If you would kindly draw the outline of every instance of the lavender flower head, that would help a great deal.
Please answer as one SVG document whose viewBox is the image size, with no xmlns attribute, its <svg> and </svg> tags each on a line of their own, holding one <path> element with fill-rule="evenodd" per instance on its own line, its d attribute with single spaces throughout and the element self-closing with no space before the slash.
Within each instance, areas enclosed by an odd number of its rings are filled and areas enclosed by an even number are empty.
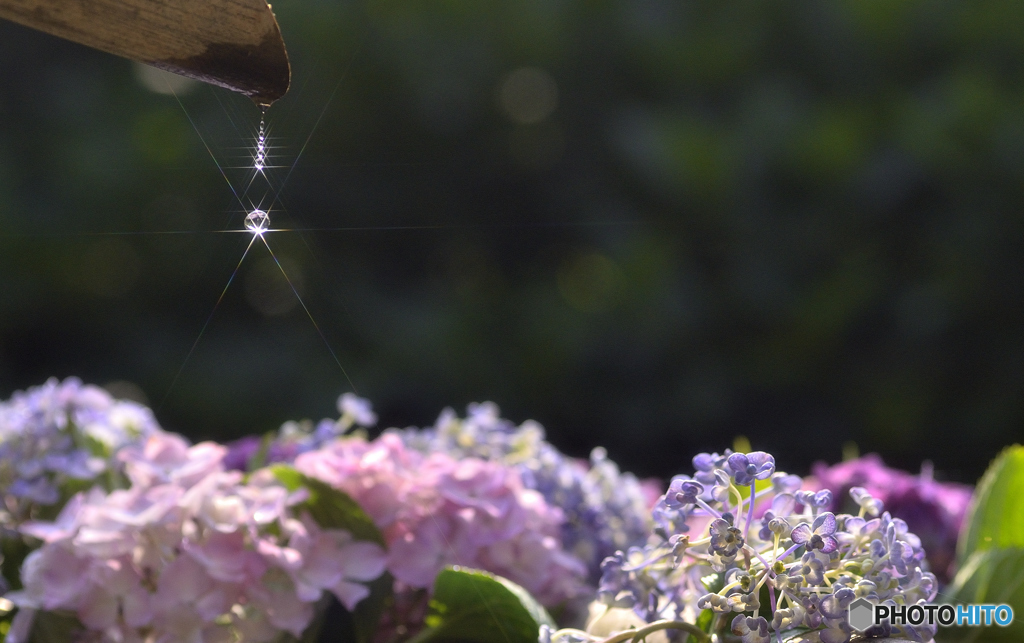
<svg viewBox="0 0 1024 643">
<path fill-rule="evenodd" d="M 84 640 L 123 641 L 280 641 L 284 632 L 300 638 L 313 617 L 315 604 L 328 591 L 350 610 L 371 592 L 364 583 L 379 577 L 385 568 L 386 554 L 378 544 L 356 541 L 348 531 L 322 528 L 297 506 L 304 498 L 302 491 L 288 492 L 266 468 L 246 478 L 239 472 L 223 470 L 224 447 L 209 442 L 191 446 L 175 434 L 157 433 L 141 445 L 130 446 L 119 453 L 132 487 L 106 494 L 97 486 L 72 498 L 54 522 L 26 522 L 20 531 L 43 541 L 43 546 L 29 555 L 22 566 L 23 589 L 6 597 L 20 607 L 7 635 L 8 643 L 30 641 L 36 611 L 57 611 L 75 616 L 85 630 Z"/>
<path fill-rule="evenodd" d="M 337 420 L 323 419 L 316 423 L 306 420 L 285 422 L 277 432 L 264 437 L 247 436 L 229 443 L 225 461 L 226 468 L 244 471 L 265 464 L 283 462 L 292 463 L 298 455 L 315 450 L 344 435 L 355 427 L 370 428 L 376 424 L 377 416 L 373 411 L 370 401 L 350 393 L 345 393 L 337 399 L 337 406 L 340 416 Z"/>
<path fill-rule="evenodd" d="M 5 504 L 5 523 L 16 523 L 28 517 L 33 507 L 55 505 L 69 496 L 68 486 L 75 481 L 80 489 L 108 474 L 113 475 L 120 467 L 114 456 L 120 449 L 139 442 L 161 431 L 151 411 L 143 405 L 128 400 L 116 400 L 103 389 L 83 383 L 75 377 L 62 381 L 52 378 L 43 385 L 15 393 L 10 400 L 0 403 L 0 488 Z"/>
<path fill-rule="evenodd" d="M 587 565 L 590 581 L 596 583 L 600 576 L 601 561 L 615 552 L 645 543 L 651 528 L 649 509 L 656 492 L 648 494 L 643 484 L 632 474 L 622 473 L 603 448 L 593 449 L 588 462 L 566 456 L 546 440 L 544 427 L 530 419 L 519 425 L 501 417 L 498 406 L 490 402 L 468 405 L 466 417 L 461 418 L 450 408 L 442 412 L 433 427 L 403 430 L 400 434 L 407 445 L 423 453 L 441 452 L 457 458 L 474 457 L 506 464 L 518 471 L 525 487 L 540 492 L 548 504 L 560 508 L 566 518 L 562 526 L 562 540 L 566 548 Z"/>
<path fill-rule="evenodd" d="M 919 475 L 887 467 L 876 453 L 830 466 L 819 461 L 812 469 L 814 475 L 805 482 L 808 487 L 829 489 L 836 500 L 827 507 L 833 510 L 855 511 L 857 504 L 849 493 L 852 488 L 861 487 L 876 500 L 883 503 L 890 512 L 903 518 L 910 529 L 921 536 L 930 568 L 943 583 L 949 581 L 954 573 L 956 542 L 973 491 L 970 486 L 953 483 L 941 483 L 934 480 L 930 464 L 925 462 Z"/>
<path fill-rule="evenodd" d="M 710 632 L 719 636 L 729 632 L 745 643 L 764 643 L 779 640 L 782 632 L 804 627 L 798 640 L 826 643 L 848 643 L 853 633 L 846 621 L 846 609 L 858 596 L 910 605 L 931 601 L 937 593 L 936 577 L 927 570 L 921 540 L 864 489 L 853 489 L 860 502 L 852 514 L 827 511 L 832 493 L 798 491 L 799 479 L 775 470 L 774 458 L 763 452 L 738 454 L 727 451 L 723 454 L 701 454 L 694 458 L 695 475 L 676 477 L 655 507 L 656 535 L 648 545 L 618 552 L 604 561 L 598 599 L 604 615 L 627 609 L 632 615 L 632 632 L 637 638 L 678 629 L 680 638 L 693 631 L 703 641 L 707 635 L 695 626 L 702 614 L 711 618 Z M 935 628 L 907 625 L 879 627 L 872 635 L 892 635 L 919 641 L 931 641 Z M 593 630 L 594 621 L 588 631 L 566 630 L 545 633 L 551 643 L 602 641 L 609 632 Z"/>
</svg>

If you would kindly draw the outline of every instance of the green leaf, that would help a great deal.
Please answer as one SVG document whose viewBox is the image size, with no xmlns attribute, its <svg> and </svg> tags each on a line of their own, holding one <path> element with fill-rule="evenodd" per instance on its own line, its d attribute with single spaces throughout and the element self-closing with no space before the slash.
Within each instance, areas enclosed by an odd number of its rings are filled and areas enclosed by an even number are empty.
<svg viewBox="0 0 1024 643">
<path fill-rule="evenodd" d="M 1008 604 L 1014 609 L 1015 615 L 1023 613 L 1024 607 L 1024 549 L 1016 548 L 999 549 L 992 548 L 975 551 L 960 568 L 954 580 L 945 592 L 952 601 L 957 603 Z M 992 626 L 984 627 L 951 627 L 942 629 L 940 640 L 965 642 L 980 641 L 997 643 L 1024 640 L 1024 619 L 1015 618 L 1012 623 L 1005 627 Z"/>
<path fill-rule="evenodd" d="M 246 470 L 252 472 L 265 466 L 268 456 L 270 448 L 276 436 L 276 432 L 268 432 L 262 437 L 259 448 L 246 464 Z"/>
<path fill-rule="evenodd" d="M 550 615 L 523 588 L 506 579 L 476 570 L 449 568 L 441 572 L 436 579 L 433 598 L 430 603 L 431 611 L 426 621 L 429 628 L 413 639 L 412 643 L 442 642 L 449 643 L 491 643 L 498 641 L 505 643 L 536 643 L 541 624 L 555 627 Z"/>
<path fill-rule="evenodd" d="M 769 479 L 755 479 L 755 491 L 760 492 L 772 486 L 772 481 Z M 737 485 L 741 497 L 745 500 L 750 496 L 750 489 L 749 485 Z"/>
<path fill-rule="evenodd" d="M 1015 445 L 1005 449 L 992 463 L 980 481 L 958 543 L 958 565 L 963 566 L 968 558 L 976 552 L 993 548 L 1024 548 L 1024 492 L 1024 447 Z"/>
<path fill-rule="evenodd" d="M 281 633 L 272 643 L 371 643 L 381 620 L 381 616 L 385 608 L 391 605 L 393 577 L 386 573 L 370 584 L 371 594 L 357 605 L 355 611 L 349 612 L 331 593 L 325 593 L 317 605 L 314 619 L 299 639 L 288 633 Z"/>
<path fill-rule="evenodd" d="M 21 567 L 26 557 L 31 553 L 32 549 L 20 534 L 0 539 L 0 570 L 10 589 L 22 589 L 21 576 Z"/>
<path fill-rule="evenodd" d="M 701 577 L 700 580 L 709 593 L 718 593 L 724 586 L 724 579 L 722 574 L 718 573 L 714 573 Z"/>
<path fill-rule="evenodd" d="M 310 492 L 308 499 L 296 507 L 300 510 L 305 509 L 322 528 L 347 529 L 357 540 L 370 541 L 385 546 L 385 542 L 383 536 L 372 520 L 351 497 L 323 482 L 307 476 L 286 465 L 274 465 L 269 468 L 278 480 L 291 491 L 304 487 Z"/>
<path fill-rule="evenodd" d="M 696 622 L 697 627 L 706 632 L 710 633 L 710 629 L 714 620 L 714 612 L 709 609 L 704 609 L 698 616 Z M 687 634 L 686 643 L 698 643 L 696 637 L 692 634 Z"/>
<path fill-rule="evenodd" d="M 305 488 L 310 496 L 296 507 L 299 511 L 306 510 L 321 528 L 346 529 L 358 540 L 374 542 L 382 546 L 386 546 L 383 536 L 372 520 L 351 497 L 325 483 L 305 475 L 286 465 L 274 465 L 269 468 L 278 480 L 291 491 Z M 322 619 L 316 630 L 328 630 L 332 641 L 352 641 L 356 643 L 369 643 L 372 639 L 385 608 L 391 600 L 394 581 L 390 574 L 384 573 L 381 577 L 367 584 L 372 593 L 357 605 L 354 611 L 350 613 L 338 604 L 339 614 L 323 623 L 323 615 L 327 610 L 323 606 L 318 612 Z M 307 643 L 305 636 L 301 643 Z"/>
<path fill-rule="evenodd" d="M 42 611 L 36 613 L 29 638 L 29 643 L 72 643 L 79 640 L 84 630 L 77 618 L 73 615 L 55 612 L 46 612 Z"/>
<path fill-rule="evenodd" d="M 540 625 L 547 625 L 555 629 L 556 624 L 545 608 L 536 601 L 529 592 L 519 585 L 501 576 L 493 575 L 493 579 L 501 583 L 504 587 L 518 598 L 522 607 L 527 611 L 536 624 L 534 629 L 535 633 L 539 630 Z"/>
<path fill-rule="evenodd" d="M 75 431 L 76 435 L 81 435 L 85 448 L 89 451 L 92 456 L 107 459 L 111 456 L 111 450 L 109 446 L 99 440 L 80 431 Z"/>
<path fill-rule="evenodd" d="M 373 640 L 385 609 L 392 603 L 394 579 L 389 573 L 385 572 L 381 577 L 368 584 L 372 593 L 357 605 L 352 613 L 354 638 L 359 643 L 369 643 Z"/>
</svg>

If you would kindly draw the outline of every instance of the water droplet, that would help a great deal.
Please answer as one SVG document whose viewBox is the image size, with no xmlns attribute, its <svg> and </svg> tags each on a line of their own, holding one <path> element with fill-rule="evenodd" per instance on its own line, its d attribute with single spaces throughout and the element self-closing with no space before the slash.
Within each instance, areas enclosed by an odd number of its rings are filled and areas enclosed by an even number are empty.
<svg viewBox="0 0 1024 643">
<path fill-rule="evenodd" d="M 254 160 L 254 166 L 257 171 L 261 171 L 265 168 L 266 152 L 266 136 L 265 121 L 261 119 L 259 132 L 257 141 L 256 152 Z"/>
<path fill-rule="evenodd" d="M 246 229 L 258 235 L 263 233 L 269 229 L 270 222 L 268 214 L 264 211 L 256 209 L 247 215 L 244 222 Z"/>
</svg>

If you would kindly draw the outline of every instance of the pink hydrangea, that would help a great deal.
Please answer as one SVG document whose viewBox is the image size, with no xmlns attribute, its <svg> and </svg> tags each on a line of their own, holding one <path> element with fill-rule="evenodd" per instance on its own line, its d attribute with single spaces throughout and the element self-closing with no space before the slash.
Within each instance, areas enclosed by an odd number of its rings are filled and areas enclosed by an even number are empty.
<svg viewBox="0 0 1024 643">
<path fill-rule="evenodd" d="M 318 450 L 300 455 L 294 464 L 301 472 L 324 481 L 352 496 L 367 512 L 382 531 L 389 546 L 388 569 L 397 580 L 414 588 L 429 588 L 438 572 L 448 564 L 485 569 L 522 585 L 544 604 L 558 604 L 579 594 L 585 569 L 581 562 L 563 549 L 559 534 L 563 520 L 562 511 L 549 505 L 539 493 L 525 488 L 517 472 L 502 464 L 474 458 L 455 459 L 444 453 L 426 454 L 407 448 L 399 436 L 388 432 L 372 442 L 358 437 L 342 438 Z"/>
<path fill-rule="evenodd" d="M 64 610 L 74 612 L 86 629 L 110 641 L 213 643 L 241 639 L 257 643 L 275 639 L 283 630 L 299 637 L 313 617 L 313 607 L 324 591 L 331 591 L 349 610 L 370 593 L 364 584 L 383 573 L 387 556 L 377 544 L 355 541 L 347 531 L 321 528 L 305 514 L 298 516 L 294 506 L 303 499 L 301 492 L 289 493 L 266 469 L 245 480 L 240 472 L 223 470 L 224 448 L 208 442 L 189 447 L 180 437 L 162 433 L 152 436 L 145 444 L 123 450 L 120 455 L 133 487 L 106 494 L 98 489 L 74 497 L 53 523 L 27 523 L 22 532 L 43 540 L 43 546 L 28 556 L 22 569 L 23 591 L 7 596 L 21 607 L 7 641 L 14 643 L 25 640 L 35 610 Z"/>
</svg>

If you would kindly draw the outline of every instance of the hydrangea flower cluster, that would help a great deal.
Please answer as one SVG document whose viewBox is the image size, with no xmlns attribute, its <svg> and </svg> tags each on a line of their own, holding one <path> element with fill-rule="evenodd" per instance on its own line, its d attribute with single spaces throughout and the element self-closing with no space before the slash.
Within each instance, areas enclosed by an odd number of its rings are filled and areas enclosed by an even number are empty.
<svg viewBox="0 0 1024 643">
<path fill-rule="evenodd" d="M 6 595 L 4 605 L 18 606 L 6 638 L 11 643 L 49 635 L 55 614 L 83 631 L 58 635 L 61 639 L 121 643 L 270 643 L 306 636 L 315 615 L 325 615 L 329 593 L 350 611 L 371 593 L 367 584 L 390 572 L 395 591 L 381 614 L 373 640 L 397 640 L 430 626 L 463 601 L 446 597 L 459 571 L 432 597 L 435 580 L 446 566 L 482 569 L 508 579 L 571 623 L 596 593 L 585 630 L 540 628 L 542 643 L 615 643 L 640 637 L 650 643 L 681 641 L 848 643 L 852 636 L 845 609 L 859 597 L 894 606 L 932 601 L 938 582 L 928 563 L 945 570 L 971 492 L 968 487 L 935 483 L 927 468 L 918 476 L 886 468 L 876 455 L 816 470 L 807 480 L 776 471 L 774 458 L 765 452 L 701 454 L 693 459 L 694 474 L 675 477 L 664 494 L 620 470 L 597 448 L 588 462 L 568 457 L 547 442 L 540 424 L 505 421 L 494 403 L 471 404 L 464 419 L 448 408 L 430 428 L 389 429 L 372 441 L 362 429 L 377 423 L 369 402 L 347 393 L 337 400 L 341 419 L 286 424 L 273 436 L 244 439 L 226 447 L 209 442 L 191 446 L 182 437 L 162 431 L 146 408 L 72 379 L 52 380 L 0 404 L 0 489 L 4 496 L 0 533 L 18 536 L 11 562 L 28 552 L 19 579 L 22 589 Z M 339 512 L 376 523 L 387 546 L 358 541 L 334 522 Z M 928 642 L 935 632 L 927 626 L 885 626 L 868 633 Z M 259 469 L 269 462 L 282 462 L 349 495 L 359 507 L 284 468 Z M 917 528 L 936 546 L 928 560 Z"/>
<path fill-rule="evenodd" d="M 567 456 L 545 440 L 545 430 L 539 423 L 529 420 L 518 426 L 500 416 L 498 405 L 488 402 L 468 405 L 466 418 L 460 418 L 451 408 L 444 410 L 432 428 L 404 430 L 401 434 L 408 445 L 424 453 L 441 452 L 457 458 L 474 457 L 504 463 L 518 471 L 526 487 L 540 492 L 549 505 L 561 508 L 566 517 L 561 529 L 564 546 L 587 565 L 590 581 L 595 584 L 600 576 L 600 562 L 616 551 L 645 543 L 651 530 L 650 508 L 660 491 L 649 490 L 632 474 L 622 473 L 603 448 L 594 448 L 589 463 Z"/>
<path fill-rule="evenodd" d="M 839 500 L 849 497 L 849 490 L 855 487 L 865 488 L 872 496 L 883 502 L 890 512 L 901 517 L 915 533 L 919 534 L 931 569 L 941 582 L 948 582 L 955 574 L 956 543 L 973 491 L 969 485 L 936 482 L 930 463 L 925 463 L 919 475 L 887 467 L 876 453 L 861 457 L 829 466 L 822 462 L 816 463 L 812 469 L 813 475 L 805 480 L 805 488 L 830 489 L 837 500 L 830 509 L 837 511 L 850 509 L 840 506 Z"/>
<path fill-rule="evenodd" d="M 580 594 L 584 565 L 562 548 L 559 529 L 564 520 L 561 510 L 548 504 L 538 492 L 525 488 L 517 472 L 500 463 L 476 458 L 456 459 L 446 453 L 425 454 L 407 447 L 398 434 L 387 432 L 372 442 L 356 436 L 339 439 L 320 449 L 299 455 L 294 466 L 302 473 L 321 480 L 348 494 L 368 513 L 383 533 L 389 549 L 387 568 L 396 579 L 410 588 L 430 588 L 438 571 L 451 564 L 485 569 L 518 583 L 545 605 L 557 605 Z"/>
<path fill-rule="evenodd" d="M 315 424 L 308 420 L 285 422 L 276 434 L 272 434 L 269 439 L 256 436 L 247 436 L 228 444 L 228 451 L 224 460 L 227 469 L 249 470 L 254 463 L 263 464 L 283 462 L 291 463 L 300 454 L 317 449 L 343 435 L 354 427 L 372 428 L 378 421 L 370 402 L 351 393 L 345 393 L 337 399 L 337 407 L 341 417 L 337 420 L 323 419 Z"/>
<path fill-rule="evenodd" d="M 782 640 L 781 633 L 800 627 L 807 629 L 801 640 L 828 643 L 848 643 L 852 633 L 846 620 L 846 608 L 855 599 L 862 596 L 883 603 L 915 604 L 933 600 L 937 589 L 935 576 L 926 571 L 920 539 L 909 531 L 905 522 L 883 511 L 883 503 L 861 487 L 850 490 L 857 514 L 836 514 L 827 510 L 834 503 L 831 491 L 800 491 L 802 479 L 776 471 L 774 458 L 765 452 L 701 454 L 694 458 L 695 475 L 675 477 L 655 508 L 657 542 L 620 552 L 604 561 L 599 598 L 605 610 L 631 610 L 642 631 L 675 628 L 693 632 L 702 641 L 708 636 L 694 626 L 702 613 L 713 614 L 712 633 L 727 628 L 745 643 L 765 643 Z M 886 633 L 927 642 L 935 630 L 926 626 L 886 627 Z M 591 641 L 603 638 L 574 629 L 544 634 L 550 641 Z"/>
<path fill-rule="evenodd" d="M 98 488 L 74 496 L 54 522 L 27 522 L 21 532 L 42 540 L 43 546 L 29 555 L 22 568 L 23 591 L 7 595 L 20 608 L 6 640 L 10 643 L 27 641 L 36 610 L 72 612 L 84 627 L 89 641 L 219 643 L 240 640 L 257 643 L 271 641 L 285 631 L 299 638 L 312 619 L 316 602 L 329 590 L 350 610 L 370 592 L 361 582 L 375 579 L 384 571 L 385 553 L 377 544 L 356 541 L 344 530 L 323 529 L 295 506 L 303 500 L 301 492 L 289 493 L 266 469 L 244 479 L 242 473 L 223 469 L 224 447 L 209 442 L 191 446 L 174 434 L 155 433 L 143 444 L 126 447 L 118 453 L 132 487 L 107 494 Z"/>
<path fill-rule="evenodd" d="M 83 383 L 75 377 L 60 381 L 52 377 L 44 385 L 14 394 L 10 400 L 0 403 L 0 492 L 6 500 L 1 522 L 10 527 L 29 517 L 34 507 L 55 505 L 62 500 L 62 491 L 73 481 L 79 481 L 80 488 L 117 471 L 119 465 L 113 455 L 121 448 L 138 442 L 160 431 L 151 410 L 134 402 L 115 399 L 103 389 Z"/>
</svg>

